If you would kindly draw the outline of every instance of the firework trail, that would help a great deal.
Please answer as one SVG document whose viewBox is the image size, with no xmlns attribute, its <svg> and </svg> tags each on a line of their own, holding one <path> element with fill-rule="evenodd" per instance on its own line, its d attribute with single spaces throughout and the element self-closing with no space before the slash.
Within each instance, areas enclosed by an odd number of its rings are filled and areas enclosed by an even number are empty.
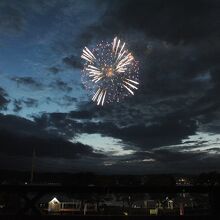
<svg viewBox="0 0 220 220">
<path fill-rule="evenodd" d="M 92 96 L 92 100 L 98 104 L 96 105 L 104 105 L 104 103 L 118 102 L 126 97 L 130 95 L 134 95 L 134 90 L 138 89 L 139 82 L 138 67 L 138 62 L 134 58 L 132 54 L 126 49 L 125 44 L 120 41 L 116 36 L 112 43 L 105 43 L 103 42 L 97 45 L 92 51 L 85 47 L 81 56 L 85 61 L 84 67 L 82 73 L 82 82 L 87 90 L 91 92 Z"/>
</svg>

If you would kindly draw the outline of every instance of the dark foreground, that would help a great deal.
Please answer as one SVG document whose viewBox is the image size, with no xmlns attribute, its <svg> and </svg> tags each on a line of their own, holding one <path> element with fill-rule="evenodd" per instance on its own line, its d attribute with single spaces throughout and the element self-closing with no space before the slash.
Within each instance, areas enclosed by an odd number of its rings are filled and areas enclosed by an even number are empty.
<svg viewBox="0 0 220 220">
<path fill-rule="evenodd" d="M 186 186 L 164 187 L 158 187 L 154 186 L 148 187 L 143 186 L 139 187 L 132 186 L 126 187 L 122 186 L 106 187 L 89 186 L 85 187 L 75 186 L 70 185 L 66 186 L 58 185 L 0 185 L 0 190 L 1 196 L 3 199 L 5 194 L 16 195 L 14 198 L 14 204 L 13 209 L 4 211 L 4 207 L 3 206 L 0 215 L 0 219 L 141 219 L 212 219 L 219 219 L 220 215 L 220 207 L 219 203 L 220 197 L 220 190 L 219 186 Z M 96 203 L 101 203 L 101 200 L 97 202 L 99 195 L 111 194 L 118 195 L 128 195 L 129 200 L 132 195 L 144 193 L 168 195 L 181 194 L 207 194 L 207 196 L 209 207 L 206 212 L 202 211 L 198 208 L 196 212 L 183 212 L 182 215 L 180 210 L 175 207 L 171 209 L 162 209 L 163 211 L 156 215 L 147 214 L 147 212 L 143 214 L 141 211 L 137 212 L 140 208 L 136 208 L 136 213 L 132 210 L 135 210 L 129 206 L 129 201 L 127 206 L 123 207 L 123 212 L 114 213 L 110 211 L 106 212 L 104 208 L 94 212 L 87 212 L 85 215 L 85 211 L 81 210 L 80 212 L 58 212 L 48 213 L 48 208 L 40 207 L 39 204 L 43 205 L 42 200 L 47 195 L 58 195 L 63 194 L 75 196 L 82 199 L 82 195 L 87 195 L 87 198 L 96 195 Z"/>
</svg>

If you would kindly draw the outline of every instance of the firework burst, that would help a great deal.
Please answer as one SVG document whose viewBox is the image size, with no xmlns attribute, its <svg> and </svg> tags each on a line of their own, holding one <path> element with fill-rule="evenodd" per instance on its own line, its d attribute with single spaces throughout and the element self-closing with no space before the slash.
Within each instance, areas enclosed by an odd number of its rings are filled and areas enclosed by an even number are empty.
<svg viewBox="0 0 220 220">
<path fill-rule="evenodd" d="M 105 43 L 103 42 L 97 45 L 92 51 L 85 47 L 81 56 L 85 61 L 84 67 L 82 73 L 82 82 L 87 90 L 91 92 L 92 96 L 92 100 L 98 104 L 96 105 L 104 105 L 104 103 L 118 102 L 126 97 L 130 95 L 134 95 L 134 91 L 138 89 L 139 82 L 138 71 L 138 62 L 134 58 L 132 54 L 126 49 L 125 44 L 120 41 L 116 36 L 112 43 Z"/>
</svg>

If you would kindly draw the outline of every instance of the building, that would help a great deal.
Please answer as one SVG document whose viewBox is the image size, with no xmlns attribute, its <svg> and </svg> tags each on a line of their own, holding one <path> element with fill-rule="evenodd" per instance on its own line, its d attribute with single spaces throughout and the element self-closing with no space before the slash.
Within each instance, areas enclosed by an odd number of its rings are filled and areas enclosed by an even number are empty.
<svg viewBox="0 0 220 220">
<path fill-rule="evenodd" d="M 48 212 L 60 212 L 61 206 L 61 204 L 58 200 L 58 199 L 54 197 L 50 202 L 49 200 L 48 207 Z"/>
<path fill-rule="evenodd" d="M 98 208 L 96 203 L 86 202 L 83 205 L 82 202 L 78 200 L 74 200 L 70 201 L 61 202 L 56 198 L 55 197 L 50 201 L 48 203 L 48 212 L 51 213 L 80 213 L 82 210 L 84 215 L 85 215 L 89 213 L 93 213 L 97 212 Z"/>
</svg>

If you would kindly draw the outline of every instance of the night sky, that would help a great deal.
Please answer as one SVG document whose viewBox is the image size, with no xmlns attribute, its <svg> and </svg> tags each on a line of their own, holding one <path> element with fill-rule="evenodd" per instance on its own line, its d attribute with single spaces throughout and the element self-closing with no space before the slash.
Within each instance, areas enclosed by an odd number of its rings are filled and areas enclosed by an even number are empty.
<svg viewBox="0 0 220 220">
<path fill-rule="evenodd" d="M 220 1 L 216 0 L 121 0 L 11 0 L 0 0 L 0 169 L 29 170 L 31 166 L 32 150 L 36 148 L 36 170 L 58 172 L 93 172 L 107 174 L 115 173 L 128 174 L 161 173 L 198 173 L 208 171 L 220 171 L 220 9 Z M 81 73 L 83 62 L 80 57 L 84 46 L 91 48 L 102 40 L 111 42 L 116 35 L 125 42 L 139 63 L 140 84 L 137 92 L 119 103 L 97 106 L 83 87 L 81 81 Z"/>
</svg>

